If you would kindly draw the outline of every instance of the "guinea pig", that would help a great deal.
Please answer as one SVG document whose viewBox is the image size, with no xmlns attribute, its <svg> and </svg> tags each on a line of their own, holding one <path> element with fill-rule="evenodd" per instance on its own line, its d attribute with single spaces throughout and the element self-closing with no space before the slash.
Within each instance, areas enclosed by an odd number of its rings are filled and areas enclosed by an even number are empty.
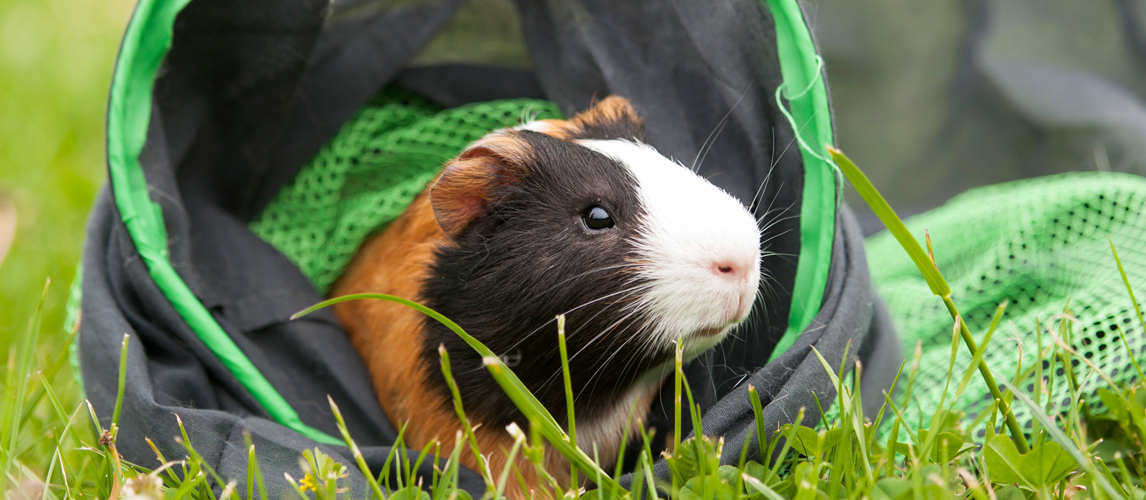
<svg viewBox="0 0 1146 500">
<path fill-rule="evenodd" d="M 678 337 L 687 360 L 716 345 L 750 314 L 760 281 L 760 232 L 755 218 L 740 201 L 646 144 L 643 122 L 626 99 L 611 96 L 568 120 L 534 121 L 492 132 L 465 148 L 391 225 L 365 243 L 333 288 L 331 296 L 370 292 L 391 294 L 419 302 L 447 316 L 500 356 L 559 422 L 568 421 L 555 317 L 564 313 L 579 448 L 606 461 L 615 458 L 630 414 L 643 418 L 672 367 Z M 410 308 L 386 301 L 351 301 L 335 305 L 335 311 L 367 365 L 384 412 L 396 424 L 406 424 L 404 441 L 415 449 L 438 440 L 448 455 L 460 426 L 440 366 L 439 345 L 448 350 L 467 417 L 475 425 L 478 444 L 495 474 L 503 468 L 513 441 L 505 429 L 511 422 L 528 429 L 528 423 L 484 367 L 480 356 L 446 327 Z M 538 484 L 531 465 L 518 463 L 527 491 L 510 481 L 510 498 L 524 498 Z M 546 469 L 561 481 L 569 482 L 569 465 L 550 449 Z M 477 465 L 469 452 L 461 454 L 464 464 L 476 470 Z"/>
</svg>

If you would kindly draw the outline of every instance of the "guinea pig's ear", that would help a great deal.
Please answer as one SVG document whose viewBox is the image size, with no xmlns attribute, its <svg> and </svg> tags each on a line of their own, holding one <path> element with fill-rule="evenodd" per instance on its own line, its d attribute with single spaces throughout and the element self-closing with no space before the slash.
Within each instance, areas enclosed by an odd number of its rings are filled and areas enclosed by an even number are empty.
<svg viewBox="0 0 1146 500">
<path fill-rule="evenodd" d="M 431 205 L 438 224 L 450 237 L 455 237 L 478 218 L 490 213 L 492 198 L 499 188 L 518 179 L 530 157 L 530 147 L 523 141 L 506 133 L 496 132 L 475 143 L 447 165 L 429 191 Z"/>
<path fill-rule="evenodd" d="M 565 140 L 593 139 L 608 140 L 613 139 L 636 140 L 642 142 L 647 142 L 643 120 L 629 101 L 621 96 L 609 96 L 602 100 L 592 102 L 589 108 L 566 120 L 551 119 L 529 122 L 517 128 L 542 133 L 555 138 Z"/>
<path fill-rule="evenodd" d="M 647 142 L 645 135 L 644 121 L 637 113 L 635 109 L 627 99 L 619 96 L 609 96 L 602 100 L 591 104 L 589 108 L 577 114 L 569 121 L 581 130 L 576 139 L 626 139 Z"/>
</svg>

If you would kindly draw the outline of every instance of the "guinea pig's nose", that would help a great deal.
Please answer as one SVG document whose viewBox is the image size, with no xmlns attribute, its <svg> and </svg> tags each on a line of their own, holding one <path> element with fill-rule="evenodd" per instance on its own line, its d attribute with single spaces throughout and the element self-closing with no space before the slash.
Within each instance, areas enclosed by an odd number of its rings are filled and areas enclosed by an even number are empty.
<svg viewBox="0 0 1146 500">
<path fill-rule="evenodd" d="M 752 266 L 746 262 L 741 262 L 735 259 L 718 259 L 713 262 L 712 267 L 713 273 L 719 277 L 731 281 L 739 281 L 744 279 L 748 271 Z"/>
</svg>

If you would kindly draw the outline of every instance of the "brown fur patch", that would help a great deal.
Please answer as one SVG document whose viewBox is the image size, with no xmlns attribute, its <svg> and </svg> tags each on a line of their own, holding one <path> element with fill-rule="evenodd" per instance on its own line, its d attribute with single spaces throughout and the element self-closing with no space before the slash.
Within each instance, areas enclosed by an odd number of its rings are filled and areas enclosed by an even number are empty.
<svg viewBox="0 0 1146 500">
<path fill-rule="evenodd" d="M 423 317 L 419 312 L 403 305 L 379 300 L 358 300 L 334 305 L 334 311 L 348 331 L 351 341 L 366 363 L 372 376 L 382 408 L 393 423 L 398 424 L 416 419 L 419 424 L 407 430 L 406 438 L 409 443 L 425 443 L 437 439 L 451 442 L 457 423 L 453 412 L 442 411 L 442 404 L 427 387 L 427 367 L 421 366 L 418 354 L 423 346 Z M 386 231 L 371 239 L 364 245 L 331 291 L 331 297 L 357 293 L 385 293 L 420 302 L 420 288 L 436 248 L 448 241 L 430 209 L 428 196 L 424 192 L 411 205 Z"/>
<path fill-rule="evenodd" d="M 577 114 L 571 121 L 583 126 L 610 122 L 627 121 L 642 124 L 644 120 L 639 117 L 635 109 L 627 99 L 617 96 L 610 96 L 592 105 L 587 109 Z"/>
<path fill-rule="evenodd" d="M 334 311 L 349 333 L 352 343 L 367 364 L 381 405 L 388 418 L 397 425 L 406 425 L 404 439 L 409 447 L 417 449 L 436 441 L 441 443 L 444 457 L 452 453 L 455 435 L 462 427 L 451 405 L 428 386 L 429 370 L 437 370 L 437 366 L 424 366 L 419 355 L 424 339 L 424 319 L 421 313 L 404 305 L 378 300 L 358 300 L 334 305 Z M 451 242 L 434 217 L 428 193 L 424 191 L 390 227 L 364 245 L 330 293 L 331 297 L 357 293 L 385 293 L 421 302 L 420 288 L 436 249 Z M 479 426 L 474 432 L 479 448 L 486 455 L 488 470 L 497 478 L 504 467 L 514 441 L 505 430 Z M 519 457 L 515 465 L 529 487 L 537 490 L 537 498 L 548 498 L 547 486 L 541 484 L 532 464 Z M 546 469 L 564 484 L 568 484 L 568 463 L 558 454 L 550 451 L 546 456 Z M 523 500 L 529 497 L 512 475 L 506 492 L 510 499 Z M 485 475 L 466 446 L 460 457 L 464 465 Z"/>
</svg>

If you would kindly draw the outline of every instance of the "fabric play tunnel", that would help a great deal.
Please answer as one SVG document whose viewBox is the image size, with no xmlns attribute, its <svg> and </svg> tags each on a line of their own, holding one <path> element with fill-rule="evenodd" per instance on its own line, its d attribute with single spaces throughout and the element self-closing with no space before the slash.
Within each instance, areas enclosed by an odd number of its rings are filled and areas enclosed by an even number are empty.
<svg viewBox="0 0 1146 500">
<path fill-rule="evenodd" d="M 821 62 L 795 0 L 656 1 L 550 0 L 276 1 L 140 0 L 126 32 L 115 67 L 107 123 L 109 183 L 98 198 L 90 220 L 83 260 L 79 362 L 85 389 L 103 425 L 109 424 L 116 400 L 121 340 L 130 335 L 118 448 L 127 460 L 145 466 L 159 466 L 143 438 L 150 438 L 167 457 L 182 456 L 175 415 L 180 417 L 194 446 L 224 478 L 246 481 L 245 435 L 251 436 L 272 493 L 285 492 L 284 471 L 297 477 L 301 450 L 317 446 L 350 462 L 326 399 L 333 398 L 370 466 L 378 470 L 396 440 L 399 423 L 386 420 L 364 365 L 329 310 L 290 322 L 289 315 L 318 302 L 360 241 L 396 216 L 439 166 L 475 137 L 529 115 L 567 116 L 612 93 L 629 98 L 646 121 L 650 143 L 747 203 L 761 220 L 769 279 L 754 320 L 685 369 L 704 414 L 705 433 L 726 437 L 724 463 L 735 462 L 745 438 L 758 455 L 747 387 L 760 390 L 769 431 L 836 394 L 812 347 L 834 364 L 864 359 L 864 392 L 888 388 L 901 359 L 900 344 L 870 282 L 860 232 L 840 197 L 839 178 L 823 152 L 834 140 Z M 669 428 L 671 404 L 655 404 L 649 425 Z M 479 475 L 466 471 L 461 486 L 476 496 L 485 490 Z M 355 494 L 365 494 L 364 481 L 351 466 Z"/>
</svg>

